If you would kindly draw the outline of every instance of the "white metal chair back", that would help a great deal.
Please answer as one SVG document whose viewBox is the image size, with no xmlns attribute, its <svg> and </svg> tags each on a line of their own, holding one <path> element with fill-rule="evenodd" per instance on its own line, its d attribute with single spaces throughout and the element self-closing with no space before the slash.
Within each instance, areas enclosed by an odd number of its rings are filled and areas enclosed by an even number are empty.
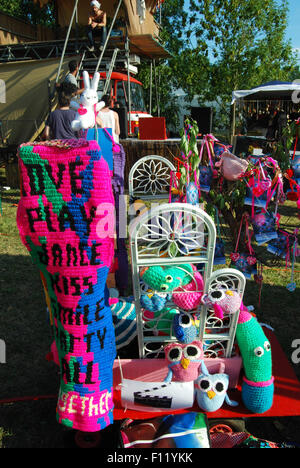
<svg viewBox="0 0 300 468">
<path fill-rule="evenodd" d="M 214 313 L 213 309 L 207 307 L 203 307 L 200 322 L 200 329 L 199 338 L 204 342 L 204 350 L 206 357 L 220 358 L 229 358 L 232 356 L 239 314 L 239 311 L 231 315 L 224 315 L 224 318 L 218 318 Z M 224 268 L 214 272 L 208 280 L 206 290 L 209 295 L 213 290 L 221 289 L 224 291 L 231 291 L 239 294 L 242 301 L 243 299 L 246 282 L 246 278 L 239 270 L 230 268 Z"/>
<path fill-rule="evenodd" d="M 145 267 L 158 266 L 175 266 L 182 269 L 184 264 L 191 264 L 200 271 L 203 278 L 205 289 L 212 272 L 216 238 L 216 230 L 213 220 L 202 210 L 198 207 L 183 203 L 174 203 L 170 204 L 162 204 L 136 218 L 131 225 L 130 233 L 130 244 L 131 252 L 133 285 L 137 319 L 137 327 L 140 358 L 151 357 L 157 357 L 162 351 L 165 344 L 176 340 L 172 332 L 171 315 L 167 313 L 175 307 L 172 301 L 166 303 L 164 310 L 154 316 L 154 326 L 149 328 L 149 321 L 145 321 L 145 312 L 141 305 L 141 298 L 148 286 L 141 281 L 141 273 Z M 162 330 L 159 322 L 163 320 L 167 330 Z M 198 283 L 192 290 L 197 293 Z M 163 294 L 163 290 L 156 293 Z"/>
<path fill-rule="evenodd" d="M 167 159 L 161 156 L 155 155 L 149 155 L 138 160 L 131 169 L 129 175 L 129 194 L 130 198 L 137 198 L 145 200 L 151 200 L 167 198 L 169 196 L 169 192 L 171 179 L 171 173 L 176 171 L 175 166 Z"/>
</svg>

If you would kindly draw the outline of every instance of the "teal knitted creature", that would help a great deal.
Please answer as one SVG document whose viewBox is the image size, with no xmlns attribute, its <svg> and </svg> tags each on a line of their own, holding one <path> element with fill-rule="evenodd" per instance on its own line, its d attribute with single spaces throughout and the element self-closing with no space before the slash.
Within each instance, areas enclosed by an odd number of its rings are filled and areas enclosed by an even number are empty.
<svg viewBox="0 0 300 468">
<path fill-rule="evenodd" d="M 142 269 L 141 276 L 142 280 L 151 288 L 155 291 L 167 292 L 171 292 L 175 289 L 179 287 L 185 286 L 190 283 L 194 275 L 193 269 L 192 265 L 188 264 L 182 264 L 184 265 L 173 266 L 164 268 L 160 266 L 153 266 Z"/>
<path fill-rule="evenodd" d="M 269 341 L 265 335 L 261 326 L 256 319 L 248 312 L 246 308 L 242 305 L 237 328 L 236 337 L 240 350 L 242 356 L 245 375 L 242 386 L 242 398 L 245 405 L 248 409 L 254 413 L 263 413 L 269 410 L 273 406 L 274 388 L 274 380 L 272 376 L 272 359 L 271 346 Z"/>
</svg>

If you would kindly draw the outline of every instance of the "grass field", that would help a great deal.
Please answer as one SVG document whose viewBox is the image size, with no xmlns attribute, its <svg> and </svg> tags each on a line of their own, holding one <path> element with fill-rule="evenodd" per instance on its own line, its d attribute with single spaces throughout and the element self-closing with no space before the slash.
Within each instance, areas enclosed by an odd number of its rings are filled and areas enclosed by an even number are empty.
<svg viewBox="0 0 300 468">
<path fill-rule="evenodd" d="M 2 215 L 0 219 L 0 306 L 1 310 L 0 329 L 0 340 L 4 340 L 6 347 L 6 364 L 0 364 L 0 400 L 7 399 L 11 402 L 0 405 L 0 447 L 14 448 L 61 447 L 64 430 L 55 421 L 56 394 L 58 389 L 58 371 L 54 364 L 47 362 L 45 358 L 52 341 L 51 331 L 48 320 L 43 292 L 38 272 L 34 266 L 25 247 L 21 244 L 15 220 L 19 194 L 17 190 L 2 191 Z M 295 280 L 297 284 L 297 290 L 293 293 L 288 291 L 286 287 L 290 280 L 290 270 L 285 270 L 285 261 L 275 261 L 269 253 L 266 258 L 267 267 L 263 270 L 264 278 L 260 308 L 258 308 L 258 285 L 252 281 L 248 281 L 244 301 L 246 305 L 253 305 L 260 321 L 268 324 L 275 329 L 275 333 L 286 355 L 290 361 L 293 350 L 292 345 L 293 341 L 300 338 L 300 321 L 298 317 L 300 306 L 299 288 L 300 284 L 300 264 L 296 264 Z M 300 441 L 300 418 L 283 419 L 274 425 L 269 421 L 251 421 L 252 434 L 259 436 L 282 434 L 287 438 Z M 288 203 L 281 208 L 281 226 L 291 232 L 299 225 L 295 204 Z M 300 366 L 291 362 L 298 377 L 300 379 Z M 29 397 L 28 401 L 12 401 L 19 397 Z M 34 396 L 47 396 L 43 399 L 33 400 Z M 260 247 L 259 252 L 264 256 L 264 247 Z"/>
</svg>

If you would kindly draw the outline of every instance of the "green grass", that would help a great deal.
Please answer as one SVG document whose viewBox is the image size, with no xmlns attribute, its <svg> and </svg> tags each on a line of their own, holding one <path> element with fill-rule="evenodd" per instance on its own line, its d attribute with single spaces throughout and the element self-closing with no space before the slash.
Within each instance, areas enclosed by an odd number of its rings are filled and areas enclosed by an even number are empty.
<svg viewBox="0 0 300 468">
<path fill-rule="evenodd" d="M 54 364 L 48 363 L 45 359 L 52 341 L 52 335 L 47 316 L 44 295 L 37 269 L 33 266 L 29 253 L 21 243 L 16 223 L 16 216 L 19 193 L 16 189 L 2 193 L 3 214 L 0 218 L 0 305 L 1 309 L 0 338 L 6 342 L 7 364 L 0 364 L 0 380 L 1 384 L 0 399 L 13 399 L 17 397 L 45 395 L 56 395 L 59 382 L 58 370 Z M 291 359 L 293 340 L 300 339 L 299 300 L 300 274 L 296 273 L 297 290 L 292 294 L 285 288 L 289 281 L 290 271 L 284 271 L 285 261 L 275 261 L 261 246 L 259 255 L 264 256 L 266 264 L 273 268 L 265 268 L 262 292 L 261 307 L 258 309 L 258 285 L 253 281 L 248 281 L 245 296 L 245 305 L 253 304 L 259 320 L 268 324 L 274 328 L 277 337 L 287 357 Z M 0 406 L 0 447 L 26 447 L 30 448 L 43 447 L 59 447 L 61 443 L 61 435 L 64 431 L 55 421 L 55 397 L 44 400 L 16 402 Z M 292 232 L 293 228 L 299 226 L 295 205 L 288 202 L 281 210 L 281 224 Z M 284 422 L 289 434 L 293 433 L 295 427 L 290 419 Z M 293 365 L 296 373 L 300 379 L 300 365 Z M 299 440 L 299 419 L 296 419 L 297 430 Z M 295 269 L 300 270 L 300 266 L 298 262 Z M 257 428 L 262 430 L 258 422 Z M 228 244 L 228 253 L 231 248 Z"/>
</svg>

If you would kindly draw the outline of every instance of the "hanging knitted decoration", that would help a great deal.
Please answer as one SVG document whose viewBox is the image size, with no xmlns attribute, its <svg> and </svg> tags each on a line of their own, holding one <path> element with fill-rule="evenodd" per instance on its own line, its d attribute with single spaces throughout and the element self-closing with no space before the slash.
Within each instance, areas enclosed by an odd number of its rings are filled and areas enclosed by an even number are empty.
<svg viewBox="0 0 300 468">
<path fill-rule="evenodd" d="M 189 182 L 186 187 L 186 203 L 188 203 L 194 206 L 199 204 L 199 190 L 195 182 Z"/>
<path fill-rule="evenodd" d="M 258 245 L 261 245 L 273 239 L 277 239 L 278 236 L 276 226 L 276 218 L 273 213 L 267 212 L 261 210 L 256 212 L 253 218 L 251 219 L 254 235 Z"/>
<path fill-rule="evenodd" d="M 43 276 L 49 300 L 54 333 L 60 368 L 60 386 L 57 407 L 57 421 L 67 427 L 87 432 L 99 431 L 113 422 L 113 377 L 112 370 L 116 352 L 115 337 L 106 279 L 114 256 L 114 202 L 108 165 L 102 157 L 98 144 L 94 141 L 73 144 L 69 139 L 64 147 L 53 142 L 41 144 L 24 144 L 19 149 L 19 166 L 21 178 L 21 199 L 18 207 L 17 222 L 21 239 Z"/>
<path fill-rule="evenodd" d="M 247 279 L 251 279 L 252 275 L 257 275 L 257 260 L 253 249 L 251 243 L 251 238 L 249 230 L 248 215 L 247 213 L 244 213 L 240 224 L 239 231 L 236 244 L 235 251 L 230 254 L 231 264 L 230 263 L 231 268 L 235 268 L 242 272 Z M 241 235 L 241 231 L 244 223 L 245 223 L 245 241 L 247 245 L 248 252 L 239 252 L 239 244 Z"/>
</svg>

